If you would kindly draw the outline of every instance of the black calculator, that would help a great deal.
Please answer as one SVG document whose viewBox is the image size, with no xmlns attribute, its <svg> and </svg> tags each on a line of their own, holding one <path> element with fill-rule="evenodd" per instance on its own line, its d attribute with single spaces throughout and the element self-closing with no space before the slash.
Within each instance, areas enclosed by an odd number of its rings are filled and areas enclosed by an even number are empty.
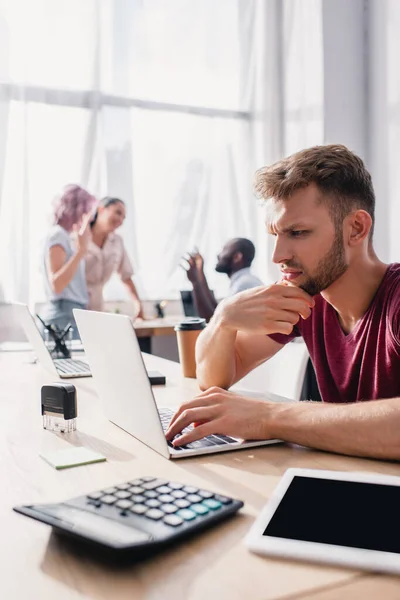
<svg viewBox="0 0 400 600">
<path fill-rule="evenodd" d="M 177 482 L 149 476 L 145 476 L 60 503 L 32 505 L 14 507 L 15 511 L 50 525 L 58 531 L 90 544 L 107 553 L 122 555 L 144 557 L 183 538 L 215 524 L 236 513 L 244 505 L 241 501 L 203 489 Z"/>
</svg>

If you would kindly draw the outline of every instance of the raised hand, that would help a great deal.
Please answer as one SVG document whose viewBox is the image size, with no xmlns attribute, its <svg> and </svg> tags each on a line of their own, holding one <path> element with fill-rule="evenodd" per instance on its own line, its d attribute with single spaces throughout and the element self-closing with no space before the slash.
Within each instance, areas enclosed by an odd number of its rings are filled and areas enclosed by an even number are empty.
<svg viewBox="0 0 400 600">
<path fill-rule="evenodd" d="M 204 270 L 203 272 L 204 262 L 202 255 L 197 251 L 185 254 L 182 258 L 180 266 L 185 270 L 188 278 L 191 283 L 195 283 L 204 276 Z"/>
<path fill-rule="evenodd" d="M 204 270 L 204 260 L 202 256 L 199 252 L 197 248 L 195 248 L 193 252 L 189 255 L 193 258 L 197 271 L 201 274 Z"/>
<path fill-rule="evenodd" d="M 227 298 L 218 305 L 213 319 L 220 322 L 222 326 L 233 331 L 240 331 L 259 334 L 271 334 L 275 333 L 290 334 L 300 318 L 307 319 L 310 315 L 314 302 L 313 298 L 299 287 L 275 284 L 270 286 L 253 288 Z"/>
</svg>

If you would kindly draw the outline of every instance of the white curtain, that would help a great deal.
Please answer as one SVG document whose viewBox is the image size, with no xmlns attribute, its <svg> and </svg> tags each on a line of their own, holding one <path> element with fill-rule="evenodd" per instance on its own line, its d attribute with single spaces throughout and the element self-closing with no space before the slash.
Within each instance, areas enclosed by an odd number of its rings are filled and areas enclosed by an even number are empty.
<svg viewBox="0 0 400 600">
<path fill-rule="evenodd" d="M 388 162 L 386 166 L 388 198 L 380 198 L 385 208 L 386 248 L 387 255 L 383 258 L 391 262 L 400 262 L 400 238 L 399 234 L 400 212 L 400 178 L 399 174 L 400 152 L 400 80 L 399 63 L 400 41 L 399 37 L 400 25 L 400 3 L 395 0 L 388 0 L 386 16 L 387 20 L 387 112 L 387 152 Z"/>
<path fill-rule="evenodd" d="M 283 0 L 283 59 L 282 64 L 284 99 L 284 154 L 288 155 L 304 148 L 323 143 L 324 129 L 324 85 L 322 41 L 322 11 L 321 0 Z"/>
<path fill-rule="evenodd" d="M 268 264 L 267 242 L 262 213 L 252 193 L 254 169 L 277 159 L 286 152 L 321 141 L 319 125 L 323 109 L 317 82 L 312 88 L 290 84 L 300 72 L 320 79 L 323 75 L 315 66 L 321 57 L 320 0 L 297 1 L 263 0 L 101 0 L 0 0 L 0 250 L 2 261 L 0 277 L 7 299 L 33 303 L 44 299 L 40 270 L 41 242 L 51 221 L 51 198 L 68 182 L 79 182 L 97 196 L 117 195 L 127 203 L 127 220 L 121 232 L 136 269 L 136 281 L 143 298 L 172 297 L 188 283 L 178 263 L 181 255 L 195 246 L 203 253 L 209 283 L 219 296 L 225 294 L 227 279 L 213 271 L 217 252 L 230 237 L 243 236 L 253 240 L 257 248 L 255 272 L 266 281 L 275 277 Z M 108 299 L 123 299 L 123 288 L 113 279 L 105 292 Z M 313 34 L 305 37 L 301 26 L 312 17 Z M 286 58 L 284 76 L 279 67 Z"/>
</svg>

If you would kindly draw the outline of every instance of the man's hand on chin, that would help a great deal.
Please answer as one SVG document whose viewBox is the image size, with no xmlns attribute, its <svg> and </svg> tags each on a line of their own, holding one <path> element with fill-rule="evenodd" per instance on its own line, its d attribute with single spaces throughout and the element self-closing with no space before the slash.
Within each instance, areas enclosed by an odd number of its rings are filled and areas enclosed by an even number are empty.
<svg viewBox="0 0 400 600">
<path fill-rule="evenodd" d="M 171 420 L 166 435 L 167 440 L 171 440 L 186 427 L 193 424 L 194 429 L 173 441 L 174 446 L 184 445 L 212 434 L 219 434 L 228 435 L 244 439 L 274 439 L 274 435 L 271 426 L 272 413 L 278 405 L 272 402 L 251 399 L 217 387 L 212 387 L 193 399 L 182 404 Z"/>
</svg>

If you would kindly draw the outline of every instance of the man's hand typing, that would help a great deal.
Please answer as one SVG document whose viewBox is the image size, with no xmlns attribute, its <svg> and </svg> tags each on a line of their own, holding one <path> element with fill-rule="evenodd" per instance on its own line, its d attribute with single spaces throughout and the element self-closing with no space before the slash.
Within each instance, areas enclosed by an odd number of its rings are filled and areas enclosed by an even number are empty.
<svg viewBox="0 0 400 600">
<path fill-rule="evenodd" d="M 171 420 L 166 436 L 167 440 L 171 440 L 186 427 L 193 424 L 194 429 L 173 441 L 174 446 L 184 445 L 212 434 L 222 434 L 245 439 L 263 439 L 274 438 L 270 423 L 273 403 L 247 398 L 217 387 L 212 387 L 195 398 L 182 404 Z"/>
</svg>

